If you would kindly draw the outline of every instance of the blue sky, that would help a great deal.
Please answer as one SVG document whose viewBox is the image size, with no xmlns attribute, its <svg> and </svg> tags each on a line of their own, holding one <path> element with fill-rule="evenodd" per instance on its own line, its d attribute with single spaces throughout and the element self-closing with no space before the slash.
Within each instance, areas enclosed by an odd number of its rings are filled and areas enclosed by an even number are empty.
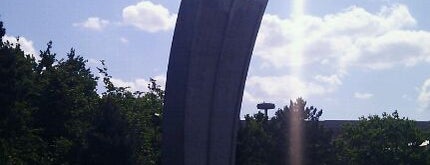
<svg viewBox="0 0 430 165">
<path fill-rule="evenodd" d="M 255 105 L 262 101 L 273 102 L 279 107 L 288 104 L 290 100 L 302 95 L 308 103 L 324 110 L 323 119 L 356 119 L 362 115 L 377 114 L 398 110 L 401 115 L 417 120 L 430 120 L 430 22 L 429 15 L 430 1 L 416 0 L 316 0 L 300 1 L 270 0 L 267 8 L 254 51 L 248 76 L 242 108 L 242 114 L 257 112 Z M 4 21 L 7 32 L 6 40 L 13 40 L 14 36 L 21 36 L 20 42 L 27 53 L 38 53 L 51 39 L 54 43 L 53 51 L 63 58 L 72 46 L 80 54 L 89 60 L 89 66 L 93 68 L 99 65 L 96 60 L 105 60 L 116 85 L 129 86 L 136 90 L 145 90 L 149 77 L 153 77 L 164 83 L 176 15 L 180 4 L 180 0 L 131 0 L 111 1 L 93 0 L 89 1 L 47 0 L 29 1 L 16 0 L 12 1 L 0 1 L 0 20 Z M 303 8 L 296 14 L 291 14 L 298 11 L 297 4 L 303 2 Z"/>
</svg>

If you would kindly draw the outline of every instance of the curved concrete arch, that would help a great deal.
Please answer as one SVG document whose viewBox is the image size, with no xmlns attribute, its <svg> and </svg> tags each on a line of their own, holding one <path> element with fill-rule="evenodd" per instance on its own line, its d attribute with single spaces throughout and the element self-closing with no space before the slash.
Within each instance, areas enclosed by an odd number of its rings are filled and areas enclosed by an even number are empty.
<svg viewBox="0 0 430 165">
<path fill-rule="evenodd" d="M 167 76 L 165 103 L 163 119 L 163 132 L 162 163 L 166 165 L 174 164 L 179 165 L 183 164 L 192 165 L 210 164 L 215 165 L 234 164 L 236 132 L 238 122 L 244 87 L 250 60 L 256 37 L 267 2 L 267 0 L 182 0 L 172 44 Z"/>
</svg>

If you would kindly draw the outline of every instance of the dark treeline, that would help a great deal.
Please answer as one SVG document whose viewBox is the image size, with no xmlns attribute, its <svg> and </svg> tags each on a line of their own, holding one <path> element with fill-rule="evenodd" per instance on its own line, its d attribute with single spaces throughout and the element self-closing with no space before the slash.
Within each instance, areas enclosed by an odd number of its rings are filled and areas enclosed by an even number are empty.
<svg viewBox="0 0 430 165">
<path fill-rule="evenodd" d="M 164 93 L 153 79 L 148 85 L 148 92 L 131 92 L 125 87 L 118 87 L 113 84 L 103 61 L 102 68 L 97 68 L 101 77 L 96 77 L 86 65 L 86 60 L 71 49 L 65 58 L 58 59 L 55 53 L 51 52 L 52 42 L 48 43 L 45 51 L 40 51 L 38 60 L 22 51 L 19 44 L 0 42 L 0 164 L 141 164 L 148 165 L 161 163 L 161 128 Z M 322 115 L 322 111 L 313 106 L 307 107 L 305 101 L 300 98 L 276 112 L 275 116 L 269 119 L 261 113 L 245 116 L 245 120 L 238 131 L 236 162 L 240 165 L 278 165 L 290 164 L 289 155 L 294 155 L 295 150 L 290 150 L 290 139 L 296 132 L 290 131 L 291 121 L 296 121 L 303 129 L 301 138 L 302 146 L 301 156 L 304 164 L 430 164 L 430 154 L 427 146 L 420 145 L 428 139 L 429 135 L 416 127 L 415 122 L 398 116 L 397 112 L 360 118 L 357 124 L 345 126 L 338 137 L 332 137 L 331 132 L 324 127 L 319 120 Z M 104 93 L 97 92 L 97 83 L 100 79 L 104 85 Z M 0 21 L 0 37 L 5 36 L 5 29 Z"/>
<path fill-rule="evenodd" d="M 341 134 L 337 137 L 333 137 L 331 131 L 325 128 L 323 124 L 318 120 L 322 115 L 322 111 L 312 106 L 306 108 L 306 102 L 300 98 L 294 102 L 290 102 L 290 105 L 278 110 L 274 116 L 269 121 L 262 112 L 252 115 L 254 116 L 247 115 L 239 130 L 236 160 L 238 165 L 246 165 L 250 164 L 261 165 L 282 165 L 291 164 L 290 156 L 297 150 L 290 150 L 291 137 L 298 133 L 290 130 L 291 120 L 302 122 L 302 160 L 303 164 L 381 164 L 430 164 L 430 151 L 428 147 L 424 142 L 430 138 L 429 134 L 419 129 L 416 125 L 415 121 L 399 116 L 396 110 L 391 114 L 383 113 L 382 116 L 374 115 L 366 117 L 361 117 L 357 123 L 344 125 L 342 129 Z"/>
<path fill-rule="evenodd" d="M 319 124 L 319 118 L 322 114 L 322 110 L 319 110 L 314 107 L 305 107 L 306 103 L 303 99 L 299 98 L 296 102 L 291 102 L 289 106 L 285 106 L 284 109 L 279 109 L 274 116 L 269 121 L 266 116 L 260 112 L 252 116 L 248 115 L 245 116 L 245 122 L 241 126 L 238 137 L 237 160 L 237 164 L 243 165 L 252 164 L 284 165 L 290 163 L 290 139 L 293 134 L 299 133 L 297 132 L 290 131 L 291 120 L 295 120 L 303 123 L 302 127 L 303 131 L 302 134 L 303 152 L 300 154 L 304 155 L 304 164 L 332 164 L 332 162 L 335 158 L 334 148 L 331 142 L 331 133 Z"/>
<path fill-rule="evenodd" d="M 65 59 L 57 59 L 56 54 L 51 52 L 52 42 L 48 43 L 46 50 L 39 52 L 40 60 L 24 54 L 19 45 L 7 42 L 0 42 L 0 164 L 149 164 L 160 164 L 160 129 L 163 92 L 153 79 L 148 87 L 150 92 L 128 92 L 127 88 L 114 86 L 108 73 L 106 67 L 98 68 L 105 86 L 106 91 L 99 95 L 96 90 L 98 79 L 85 64 L 87 60 L 77 55 L 72 48 Z M 5 29 L 0 21 L 0 37 L 5 36 Z"/>
</svg>

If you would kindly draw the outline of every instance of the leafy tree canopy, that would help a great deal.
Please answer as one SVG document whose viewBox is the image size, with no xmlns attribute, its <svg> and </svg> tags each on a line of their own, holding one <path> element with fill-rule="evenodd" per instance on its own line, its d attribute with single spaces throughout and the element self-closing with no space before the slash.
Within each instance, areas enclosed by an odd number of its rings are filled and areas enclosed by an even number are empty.
<svg viewBox="0 0 430 165">
<path fill-rule="evenodd" d="M 87 60 L 77 54 L 72 48 L 65 58 L 58 60 L 56 54 L 51 51 L 53 43 L 48 41 L 47 48 L 39 53 L 40 60 L 36 61 L 33 56 L 24 54 L 19 45 L 5 41 L 0 43 L 0 164 L 138 164 L 160 164 L 161 122 L 164 92 L 154 79 L 148 86 L 149 92 L 130 92 L 127 87 L 117 87 L 111 81 L 111 76 L 107 73 L 107 69 L 102 61 L 103 68 L 99 70 L 102 76 L 107 91 L 99 95 L 97 91 L 98 79 L 86 65 Z M 6 32 L 0 20 L 0 37 L 4 36 Z"/>
<path fill-rule="evenodd" d="M 360 118 L 358 124 L 348 124 L 343 129 L 340 138 L 336 140 L 336 144 L 339 151 L 339 161 L 349 164 L 427 164 L 429 161 L 429 152 L 425 147 L 420 146 L 428 137 L 422 131 L 418 129 L 414 121 L 398 116 L 400 115 L 396 111 L 391 114 L 383 113 L 382 116 L 374 115 Z"/>
<path fill-rule="evenodd" d="M 290 163 L 289 159 L 291 142 L 290 139 L 291 135 L 299 133 L 291 129 L 292 121 L 298 121 L 302 131 L 301 141 L 303 145 L 303 151 L 302 153 L 304 158 L 303 162 L 306 164 L 329 164 L 334 161 L 334 150 L 331 141 L 331 133 L 328 131 L 320 124 L 319 119 L 323 112 L 312 106 L 308 107 L 306 105 L 306 101 L 299 97 L 295 102 L 290 101 L 290 105 L 278 110 L 273 117 L 269 120 L 265 117 L 263 113 L 257 113 L 252 116 L 246 114 L 244 123 L 242 123 L 239 130 L 236 160 L 238 164 L 257 164 L 284 165 Z"/>
</svg>

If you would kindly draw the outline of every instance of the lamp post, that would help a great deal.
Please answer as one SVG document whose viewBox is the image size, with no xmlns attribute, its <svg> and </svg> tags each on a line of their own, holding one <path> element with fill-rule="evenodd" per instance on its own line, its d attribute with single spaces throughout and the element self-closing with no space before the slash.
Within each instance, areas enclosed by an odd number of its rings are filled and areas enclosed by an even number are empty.
<svg viewBox="0 0 430 165">
<path fill-rule="evenodd" d="M 267 103 L 263 102 L 264 103 L 257 104 L 257 109 L 262 110 L 264 110 L 267 121 L 268 119 L 268 111 L 269 109 L 273 109 L 275 108 L 275 104 L 271 103 Z"/>
</svg>

